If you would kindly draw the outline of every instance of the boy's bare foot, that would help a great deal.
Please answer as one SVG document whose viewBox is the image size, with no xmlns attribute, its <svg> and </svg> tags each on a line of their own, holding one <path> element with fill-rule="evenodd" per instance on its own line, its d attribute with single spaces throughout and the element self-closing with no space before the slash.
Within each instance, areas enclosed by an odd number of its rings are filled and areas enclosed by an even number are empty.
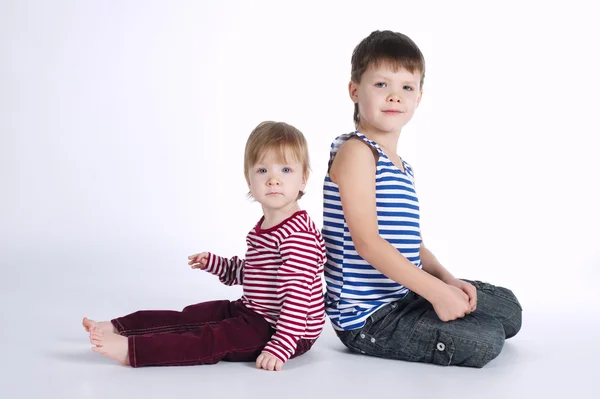
<svg viewBox="0 0 600 399">
<path fill-rule="evenodd" d="M 93 328 L 90 333 L 90 343 L 93 343 L 92 351 L 106 356 L 124 365 L 129 365 L 128 348 L 128 338 L 111 332 L 106 333 L 101 331 L 99 328 Z"/>
<path fill-rule="evenodd" d="M 83 326 L 86 331 L 91 333 L 93 328 L 97 328 L 104 333 L 108 333 L 112 332 L 113 333 L 118 334 L 118 331 L 113 325 L 110 321 L 105 321 L 97 322 L 86 317 L 84 317 L 82 323 Z"/>
</svg>

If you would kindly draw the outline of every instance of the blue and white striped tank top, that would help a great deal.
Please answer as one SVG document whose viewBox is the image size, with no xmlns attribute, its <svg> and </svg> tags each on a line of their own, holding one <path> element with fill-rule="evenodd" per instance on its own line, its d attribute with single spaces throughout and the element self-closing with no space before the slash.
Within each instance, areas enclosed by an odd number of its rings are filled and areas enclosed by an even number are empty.
<svg viewBox="0 0 600 399">
<path fill-rule="evenodd" d="M 326 311 L 336 330 L 350 330 L 362 327 L 370 315 L 384 305 L 404 297 L 409 292 L 407 288 L 385 276 L 359 256 L 354 247 L 342 209 L 338 186 L 331 181 L 328 170 L 324 183 L 323 197 L 324 201 L 323 226 L 322 234 L 326 243 L 327 261 L 325 267 L 326 293 L 325 297 Z M 337 137 L 331 145 L 329 165 L 331 164 L 340 146 L 352 136 L 356 136 L 378 151 L 379 157 L 376 167 L 376 202 L 379 234 L 402 253 L 405 257 L 417 267 L 421 268 L 420 249 L 421 242 L 419 216 L 419 205 L 414 185 L 414 178 L 411 166 L 403 160 L 404 172 L 394 165 L 378 145 L 357 131 Z"/>
</svg>

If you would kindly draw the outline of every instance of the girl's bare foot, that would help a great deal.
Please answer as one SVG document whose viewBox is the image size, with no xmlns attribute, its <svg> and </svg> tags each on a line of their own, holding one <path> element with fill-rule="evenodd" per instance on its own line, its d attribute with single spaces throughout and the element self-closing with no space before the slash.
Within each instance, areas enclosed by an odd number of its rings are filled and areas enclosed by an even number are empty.
<svg viewBox="0 0 600 399">
<path fill-rule="evenodd" d="M 90 333 L 90 343 L 93 343 L 92 351 L 106 356 L 124 365 L 129 365 L 128 348 L 128 338 L 112 332 L 105 333 L 98 328 L 93 328 Z"/>
<path fill-rule="evenodd" d="M 113 325 L 110 321 L 105 321 L 97 322 L 86 317 L 84 317 L 82 323 L 83 326 L 86 331 L 91 333 L 93 328 L 97 328 L 101 331 L 105 333 L 113 333 L 118 334 L 118 331 Z"/>
</svg>

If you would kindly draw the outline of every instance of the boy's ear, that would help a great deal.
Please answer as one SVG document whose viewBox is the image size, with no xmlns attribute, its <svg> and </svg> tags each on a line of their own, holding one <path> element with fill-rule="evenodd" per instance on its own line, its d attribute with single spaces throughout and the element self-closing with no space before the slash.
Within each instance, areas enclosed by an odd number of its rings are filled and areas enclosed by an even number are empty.
<svg viewBox="0 0 600 399">
<path fill-rule="evenodd" d="M 421 90 L 418 97 L 416 104 L 416 107 L 418 107 L 421 101 L 423 93 L 423 91 Z"/>
<path fill-rule="evenodd" d="M 350 81 L 348 86 L 350 98 L 354 103 L 358 103 L 358 97 L 357 92 L 358 86 L 355 82 L 351 81 Z"/>
</svg>

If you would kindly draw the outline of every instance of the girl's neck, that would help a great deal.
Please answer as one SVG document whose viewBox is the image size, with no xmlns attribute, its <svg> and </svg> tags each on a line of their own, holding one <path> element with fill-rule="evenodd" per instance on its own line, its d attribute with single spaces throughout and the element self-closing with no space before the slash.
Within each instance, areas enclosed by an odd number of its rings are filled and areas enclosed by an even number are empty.
<svg viewBox="0 0 600 399">
<path fill-rule="evenodd" d="M 264 217 L 263 221 L 261 225 L 261 229 L 268 229 L 279 224 L 293 215 L 297 212 L 301 210 L 297 201 L 294 202 L 283 208 L 275 208 L 277 209 L 263 207 L 263 213 Z"/>
</svg>

